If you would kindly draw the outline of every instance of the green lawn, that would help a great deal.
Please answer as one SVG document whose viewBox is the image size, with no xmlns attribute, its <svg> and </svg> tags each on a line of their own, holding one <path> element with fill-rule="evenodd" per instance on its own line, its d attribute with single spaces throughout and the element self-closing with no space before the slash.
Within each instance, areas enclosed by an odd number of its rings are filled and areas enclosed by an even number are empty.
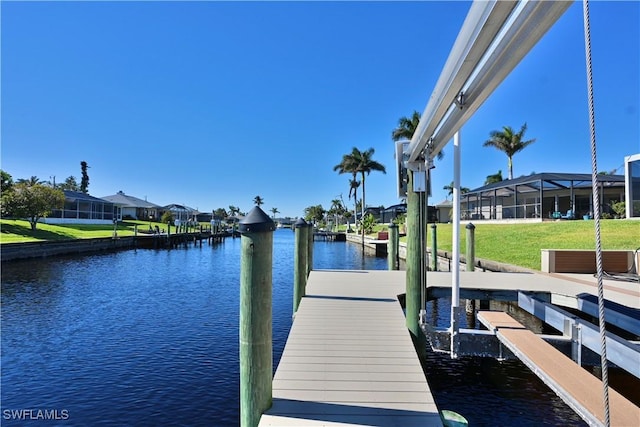
<svg viewBox="0 0 640 427">
<path fill-rule="evenodd" d="M 541 270 L 541 249 L 595 249 L 595 221 L 553 221 L 538 223 L 516 224 L 475 224 L 475 257 L 521 266 L 536 270 Z M 618 220 L 601 220 L 601 241 L 603 249 L 614 249 L 635 250 L 640 247 L 640 222 L 636 221 Z M 452 251 L 452 224 L 437 224 L 437 230 L 438 250 Z M 465 251 L 467 230 L 461 224 L 460 237 L 461 251 Z M 430 225 L 427 232 L 427 245 L 431 243 L 430 230 Z"/>
<path fill-rule="evenodd" d="M 35 232 L 31 231 L 29 221 L 1 219 L 0 222 L 0 244 L 5 243 L 61 240 L 90 238 L 109 237 L 113 236 L 114 226 L 110 224 L 106 225 L 80 225 L 76 224 L 58 225 L 45 224 L 39 223 Z M 134 234 L 134 225 L 138 224 L 139 231 L 147 231 L 150 223 L 146 221 L 140 221 L 128 220 L 118 223 L 117 230 L 119 236 L 130 236 Z M 157 224 L 162 228 L 166 229 L 166 225 L 161 225 L 157 223 L 151 223 L 155 226 Z"/>
</svg>

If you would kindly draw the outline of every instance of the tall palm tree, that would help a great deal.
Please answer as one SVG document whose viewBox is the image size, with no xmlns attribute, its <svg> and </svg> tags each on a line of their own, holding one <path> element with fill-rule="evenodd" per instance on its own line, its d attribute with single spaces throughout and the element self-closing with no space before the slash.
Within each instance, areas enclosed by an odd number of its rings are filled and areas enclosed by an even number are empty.
<svg viewBox="0 0 640 427">
<path fill-rule="evenodd" d="M 517 133 L 509 126 L 503 126 L 503 131 L 490 131 L 490 139 L 484 142 L 483 146 L 487 147 L 492 146 L 503 152 L 507 155 L 508 159 L 509 176 L 508 177 L 509 180 L 513 179 L 513 165 L 512 159 L 515 154 L 534 142 L 537 139 L 524 140 L 524 135 L 527 129 L 527 125 L 525 122 Z"/>
<path fill-rule="evenodd" d="M 484 185 L 487 185 L 503 181 L 502 172 L 503 171 L 499 170 L 498 173 L 492 175 L 488 175 L 485 180 Z"/>
<path fill-rule="evenodd" d="M 355 147 L 353 147 L 351 153 L 343 155 L 343 159 L 341 163 L 335 166 L 333 169 L 339 173 L 351 173 L 354 175 L 354 179 L 359 172 L 361 174 L 362 194 L 362 201 L 361 206 L 362 214 L 361 218 L 364 218 L 364 212 L 366 205 L 366 197 L 365 184 L 366 176 L 370 174 L 373 171 L 378 171 L 386 173 L 386 167 L 372 158 L 375 152 L 374 148 L 369 148 L 368 150 L 362 151 Z M 354 184 L 352 182 L 352 189 Z"/>
<path fill-rule="evenodd" d="M 255 205 L 259 207 L 263 204 L 264 204 L 264 201 L 260 195 L 254 197 L 254 201 Z"/>
<path fill-rule="evenodd" d="M 270 211 L 271 211 L 273 215 L 273 219 L 275 220 L 275 215 L 280 212 L 279 211 L 278 209 L 274 207 L 275 208 L 271 208 Z"/>
<path fill-rule="evenodd" d="M 420 120 L 420 116 L 419 112 L 414 110 L 410 118 L 403 116 L 398 121 L 398 125 L 392 132 L 392 141 L 399 141 L 404 139 L 411 140 L 418 126 Z M 444 157 L 444 153 L 441 151 L 437 154 L 436 158 L 440 160 Z"/>
<path fill-rule="evenodd" d="M 373 147 L 365 151 L 361 151 L 355 147 L 353 147 L 352 152 L 343 156 L 342 162 L 333 168 L 340 173 L 353 173 L 354 179 L 359 172 L 361 175 L 362 190 L 361 209 L 361 220 L 364 220 L 364 213 L 366 205 L 365 178 L 373 171 L 379 171 L 386 173 L 385 166 L 376 161 L 372 158 L 375 151 Z M 364 252 L 364 227 L 361 227 L 362 233 L 362 238 L 363 254 Z"/>
<path fill-rule="evenodd" d="M 357 180 L 356 175 L 357 174 L 353 173 L 353 178 L 349 180 L 350 187 L 349 198 L 350 199 L 352 194 L 353 194 L 354 204 L 354 216 L 357 216 L 357 192 L 358 188 L 360 185 L 360 181 Z"/>
</svg>

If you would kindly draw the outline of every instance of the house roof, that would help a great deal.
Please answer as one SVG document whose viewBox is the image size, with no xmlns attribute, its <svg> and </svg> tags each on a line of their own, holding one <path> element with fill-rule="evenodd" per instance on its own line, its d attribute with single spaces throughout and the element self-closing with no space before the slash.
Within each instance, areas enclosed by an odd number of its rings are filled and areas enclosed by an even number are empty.
<svg viewBox="0 0 640 427">
<path fill-rule="evenodd" d="M 67 201 L 73 202 L 78 200 L 85 201 L 97 202 L 101 203 L 110 202 L 101 198 L 95 197 L 83 192 L 67 190 L 63 190 L 66 202 Z"/>
<path fill-rule="evenodd" d="M 514 186 L 519 186 L 518 192 L 536 191 L 545 190 L 557 190 L 573 188 L 591 188 L 592 182 L 592 174 L 562 173 L 538 173 L 509 180 L 505 180 L 479 187 L 461 195 L 463 198 L 471 195 L 475 196 L 481 193 L 488 193 L 493 194 L 494 190 L 500 194 L 500 190 L 506 191 L 512 194 Z M 623 175 L 597 175 L 597 181 L 607 186 L 624 186 L 625 179 Z"/>
<path fill-rule="evenodd" d="M 451 200 L 446 199 L 435 205 L 437 207 L 452 207 L 453 205 L 453 201 Z"/>
<path fill-rule="evenodd" d="M 116 195 L 105 196 L 101 198 L 108 201 L 109 201 L 116 205 L 125 207 L 142 208 L 159 208 L 160 206 L 150 202 L 138 198 L 133 196 L 127 195 L 124 192 L 120 191 Z"/>
<path fill-rule="evenodd" d="M 171 210 L 179 211 L 194 212 L 198 212 L 197 210 L 187 206 L 178 204 L 171 204 L 163 207 L 164 209 Z"/>
</svg>

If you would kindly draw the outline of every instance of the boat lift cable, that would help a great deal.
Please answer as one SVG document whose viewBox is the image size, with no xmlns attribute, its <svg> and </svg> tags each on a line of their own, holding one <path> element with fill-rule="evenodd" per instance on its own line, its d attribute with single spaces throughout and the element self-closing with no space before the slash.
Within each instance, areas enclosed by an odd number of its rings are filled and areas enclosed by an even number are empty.
<svg viewBox="0 0 640 427">
<path fill-rule="evenodd" d="M 608 381 L 608 366 L 606 348 L 606 334 L 605 313 L 603 289 L 603 273 L 602 254 L 600 230 L 600 200 L 599 189 L 597 183 L 597 164 L 595 130 L 595 121 L 593 87 L 593 79 L 591 55 L 590 27 L 589 18 L 589 7 L 588 0 L 583 0 L 583 12 L 587 81 L 589 113 L 591 157 L 592 167 L 592 187 L 594 208 L 597 277 L 599 326 L 601 343 L 601 364 L 603 393 L 604 415 L 604 427 L 610 427 L 610 415 Z"/>
</svg>

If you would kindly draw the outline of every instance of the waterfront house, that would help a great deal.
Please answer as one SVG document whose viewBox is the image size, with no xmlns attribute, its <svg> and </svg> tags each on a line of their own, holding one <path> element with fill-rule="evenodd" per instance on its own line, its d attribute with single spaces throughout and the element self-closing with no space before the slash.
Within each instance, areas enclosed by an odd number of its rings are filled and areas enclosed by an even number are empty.
<svg viewBox="0 0 640 427">
<path fill-rule="evenodd" d="M 591 217 L 594 211 L 591 174 L 560 173 L 538 173 L 509 180 L 505 180 L 480 187 L 461 195 L 460 200 L 461 220 L 494 220 L 529 219 L 533 221 L 541 221 L 545 219 L 558 219 L 562 218 L 579 219 Z M 597 175 L 597 184 L 600 189 L 600 213 L 612 214 L 611 205 L 616 202 L 625 200 L 625 177 L 621 175 Z"/>
<path fill-rule="evenodd" d="M 160 206 L 142 199 L 125 194 L 122 190 L 115 194 L 101 198 L 112 203 L 116 206 L 118 220 L 126 219 L 151 220 L 159 219 L 160 211 L 159 213 Z"/>
<path fill-rule="evenodd" d="M 173 215 L 174 221 L 177 221 L 179 223 L 191 221 L 196 222 L 196 218 L 199 213 L 197 210 L 187 206 L 178 204 L 171 204 L 161 208 L 162 212 L 166 211 L 170 211 Z"/>
<path fill-rule="evenodd" d="M 116 207 L 112 202 L 77 191 L 63 190 L 65 198 L 63 209 L 54 209 L 48 217 L 40 220 L 41 222 L 49 224 L 108 224 L 113 222 Z"/>
</svg>

